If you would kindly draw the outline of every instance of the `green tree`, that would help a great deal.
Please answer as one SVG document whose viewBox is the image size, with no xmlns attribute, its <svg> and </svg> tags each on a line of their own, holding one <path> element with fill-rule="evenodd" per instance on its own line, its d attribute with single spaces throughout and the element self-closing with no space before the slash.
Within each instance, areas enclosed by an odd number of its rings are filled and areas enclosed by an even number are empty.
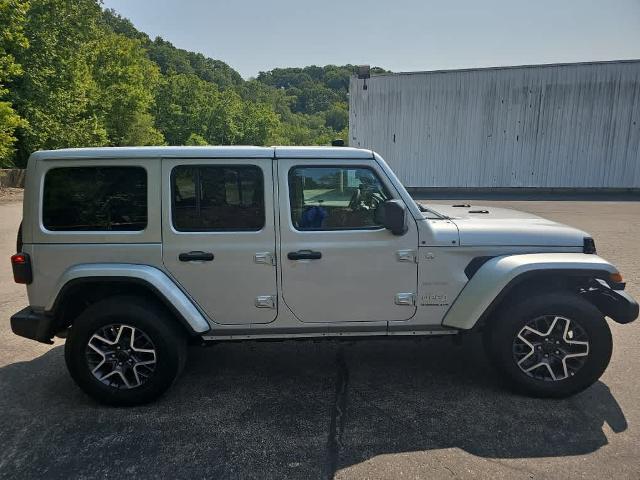
<svg viewBox="0 0 640 480">
<path fill-rule="evenodd" d="M 234 70 L 222 61 L 209 58 L 199 53 L 191 52 L 177 48 L 160 37 L 156 37 L 156 39 L 147 46 L 148 50 L 149 56 L 153 61 L 157 63 L 161 70 L 165 74 L 173 72 L 178 73 L 193 74 L 202 80 L 216 84 L 220 89 L 234 88 L 240 86 L 243 81 L 239 73 Z"/>
<path fill-rule="evenodd" d="M 348 69 L 337 67 L 333 68 L 329 68 L 324 78 L 324 82 L 327 87 L 343 95 L 348 92 L 350 79 L 352 72 Z"/>
<path fill-rule="evenodd" d="M 208 145 L 208 143 L 206 139 L 198 134 L 194 133 L 192 133 L 189 137 L 185 143 L 185 145 L 192 146 L 204 146 Z"/>
<path fill-rule="evenodd" d="M 178 48 L 159 37 L 153 39 L 112 10 L 102 10 L 100 0 L 0 0 L 0 162 L 6 164 L 15 144 L 17 163 L 23 166 L 30 152 L 43 148 L 108 145 L 193 144 L 326 144 L 338 137 L 348 140 L 348 87 L 354 65 L 273 69 L 247 81 L 224 62 Z M 373 68 L 372 73 L 382 73 L 381 69 Z"/>
<path fill-rule="evenodd" d="M 157 128 L 164 136 L 169 145 L 184 145 L 192 134 L 196 134 L 211 143 L 215 143 L 212 121 L 212 116 L 220 101 L 220 96 L 216 85 L 202 80 L 193 74 L 173 74 L 164 78 L 157 90 L 154 113 Z"/>
<path fill-rule="evenodd" d="M 325 124 L 329 127 L 338 132 L 342 130 L 347 127 L 349 120 L 348 106 L 343 103 L 334 103 L 325 113 Z"/>
<path fill-rule="evenodd" d="M 295 112 L 308 113 L 312 114 L 320 112 L 328 109 L 338 98 L 334 92 L 321 84 L 306 82 L 299 87 L 296 92 L 296 101 L 294 107 Z"/>
<path fill-rule="evenodd" d="M 299 86 L 304 83 L 313 81 L 312 77 L 302 69 L 298 68 L 277 68 L 267 72 L 260 72 L 257 79 L 263 83 L 278 88 L 290 88 Z"/>
<path fill-rule="evenodd" d="M 138 40 L 144 45 L 148 45 L 150 42 L 148 35 L 143 32 L 138 31 L 131 21 L 121 16 L 113 9 L 104 9 L 102 16 L 102 22 L 106 30 L 110 30 L 115 33 L 123 35 L 128 38 Z"/>
<path fill-rule="evenodd" d="M 106 31 L 90 47 L 90 63 L 95 84 L 95 90 L 91 101 L 93 114 L 105 125 L 110 145 L 116 146 L 137 145 L 155 145 L 164 143 L 163 135 L 154 128 L 154 121 L 149 112 L 153 106 L 155 91 L 160 81 L 160 73 L 158 67 L 147 58 L 145 50 L 141 46 L 139 41 Z"/>
<path fill-rule="evenodd" d="M 157 90 L 155 114 L 157 127 L 170 145 L 184 145 L 202 138 L 207 144 L 252 144 L 263 145 L 276 136 L 279 126 L 279 117 L 268 104 L 243 100 L 239 94 L 232 90 L 219 91 L 215 84 L 202 80 L 194 74 L 172 74 L 167 77 Z"/>
<path fill-rule="evenodd" d="M 274 88 L 254 79 L 250 79 L 243 84 L 240 90 L 240 94 L 244 100 L 256 103 L 269 104 L 274 111 L 285 120 L 291 113 L 291 106 L 295 101 L 295 97 L 288 94 L 285 89 L 279 88 Z"/>
<path fill-rule="evenodd" d="M 27 1 L 15 0 L 0 0 L 0 167 L 12 166 L 12 159 L 16 140 L 15 132 L 18 127 L 25 126 L 25 122 L 20 117 L 13 108 L 12 103 L 3 99 L 7 97 L 9 91 L 5 86 L 9 80 L 22 74 L 21 65 L 16 61 L 15 54 L 28 47 L 28 42 L 24 32 L 24 26 L 29 5 Z"/>
<path fill-rule="evenodd" d="M 269 105 L 248 102 L 244 102 L 238 122 L 241 125 L 240 134 L 234 143 L 248 145 L 264 145 L 273 141 L 277 136 L 280 126 L 280 120 L 278 116 Z"/>
<path fill-rule="evenodd" d="M 100 6 L 93 0 L 32 0 L 25 28 L 30 47 L 17 57 L 25 72 L 13 85 L 13 94 L 16 107 L 29 124 L 18 135 L 18 160 L 23 166 L 29 154 L 37 149 L 104 145 L 108 143 L 107 131 L 91 108 L 91 96 L 96 90 L 89 61 L 89 46 L 94 44 L 99 35 L 97 24 L 101 14 Z"/>
<path fill-rule="evenodd" d="M 14 153 L 14 144 L 16 140 L 15 131 L 18 127 L 24 126 L 24 122 L 20 117 L 13 109 L 10 102 L 0 102 L 0 168 L 8 168 L 14 166 L 12 158 Z"/>
</svg>

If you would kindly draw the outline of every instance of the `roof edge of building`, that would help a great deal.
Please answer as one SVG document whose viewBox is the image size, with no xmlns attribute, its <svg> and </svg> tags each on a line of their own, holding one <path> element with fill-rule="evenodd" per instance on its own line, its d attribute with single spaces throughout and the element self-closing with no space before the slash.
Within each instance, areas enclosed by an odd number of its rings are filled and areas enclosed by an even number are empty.
<svg viewBox="0 0 640 480">
<path fill-rule="evenodd" d="M 467 72 L 516 69 L 537 68 L 569 67 L 574 66 L 602 65 L 613 64 L 622 64 L 635 63 L 640 64 L 640 59 L 618 59 L 616 60 L 594 61 L 572 62 L 533 64 L 495 66 L 463 68 L 457 69 L 442 69 L 418 71 L 398 72 L 394 72 L 378 74 L 372 74 L 371 79 L 382 77 L 409 75 L 436 74 L 458 72 Z"/>
</svg>

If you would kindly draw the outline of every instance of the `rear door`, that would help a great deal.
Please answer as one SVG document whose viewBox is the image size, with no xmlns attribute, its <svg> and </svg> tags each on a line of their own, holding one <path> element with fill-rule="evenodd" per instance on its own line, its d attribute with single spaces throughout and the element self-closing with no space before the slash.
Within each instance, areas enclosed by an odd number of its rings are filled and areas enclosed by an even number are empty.
<svg viewBox="0 0 640 480">
<path fill-rule="evenodd" d="M 382 201 L 401 198 L 374 160 L 318 160 L 285 158 L 277 160 L 279 183 L 279 208 L 281 232 L 280 259 L 282 271 L 282 289 L 284 302 L 299 320 L 310 323 L 323 323 L 393 321 L 407 320 L 415 314 L 415 294 L 417 286 L 417 265 L 415 257 L 418 240 L 417 226 L 412 217 L 408 217 L 408 232 L 402 236 L 396 236 L 379 225 L 375 217 L 375 209 Z"/>
<path fill-rule="evenodd" d="M 163 195 L 163 261 L 170 273 L 214 322 L 222 324 L 264 324 L 273 321 L 277 314 L 277 290 L 276 281 L 272 159 L 226 159 L 214 160 L 192 159 L 165 159 L 162 166 L 163 192 L 171 192 Z"/>
</svg>

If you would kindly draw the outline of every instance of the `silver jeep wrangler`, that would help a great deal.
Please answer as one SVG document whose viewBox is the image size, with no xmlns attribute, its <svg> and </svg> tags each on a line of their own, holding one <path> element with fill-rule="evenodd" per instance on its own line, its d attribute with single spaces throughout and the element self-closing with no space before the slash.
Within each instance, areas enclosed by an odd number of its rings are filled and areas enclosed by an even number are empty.
<svg viewBox="0 0 640 480">
<path fill-rule="evenodd" d="M 364 149 L 309 147 L 147 147 L 58 150 L 33 153 L 28 163 L 23 220 L 12 262 L 15 281 L 27 285 L 30 306 L 10 318 L 14 334 L 50 344 L 54 336 L 65 338 L 65 358 L 71 376 L 84 391 L 101 402 L 119 405 L 139 404 L 156 398 L 172 384 L 184 366 L 188 344 L 249 339 L 396 336 L 453 336 L 481 330 L 490 360 L 517 390 L 538 396 L 564 397 L 594 384 L 607 367 L 612 351 L 612 338 L 605 316 L 624 324 L 638 317 L 638 304 L 623 291 L 625 286 L 616 267 L 596 255 L 595 244 L 587 233 L 522 212 L 465 205 L 417 205 L 379 154 Z"/>
</svg>

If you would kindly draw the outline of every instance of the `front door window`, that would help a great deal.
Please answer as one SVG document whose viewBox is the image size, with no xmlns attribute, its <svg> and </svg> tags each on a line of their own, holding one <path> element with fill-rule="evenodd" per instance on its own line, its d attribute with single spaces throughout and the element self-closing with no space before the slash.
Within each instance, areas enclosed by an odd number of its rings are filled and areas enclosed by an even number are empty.
<svg viewBox="0 0 640 480">
<path fill-rule="evenodd" d="M 293 167 L 289 173 L 289 186 L 292 223 L 298 231 L 319 230 L 336 230 L 377 229 L 382 227 L 375 219 L 375 212 L 378 206 L 390 197 L 375 173 L 368 167 Z"/>
</svg>

